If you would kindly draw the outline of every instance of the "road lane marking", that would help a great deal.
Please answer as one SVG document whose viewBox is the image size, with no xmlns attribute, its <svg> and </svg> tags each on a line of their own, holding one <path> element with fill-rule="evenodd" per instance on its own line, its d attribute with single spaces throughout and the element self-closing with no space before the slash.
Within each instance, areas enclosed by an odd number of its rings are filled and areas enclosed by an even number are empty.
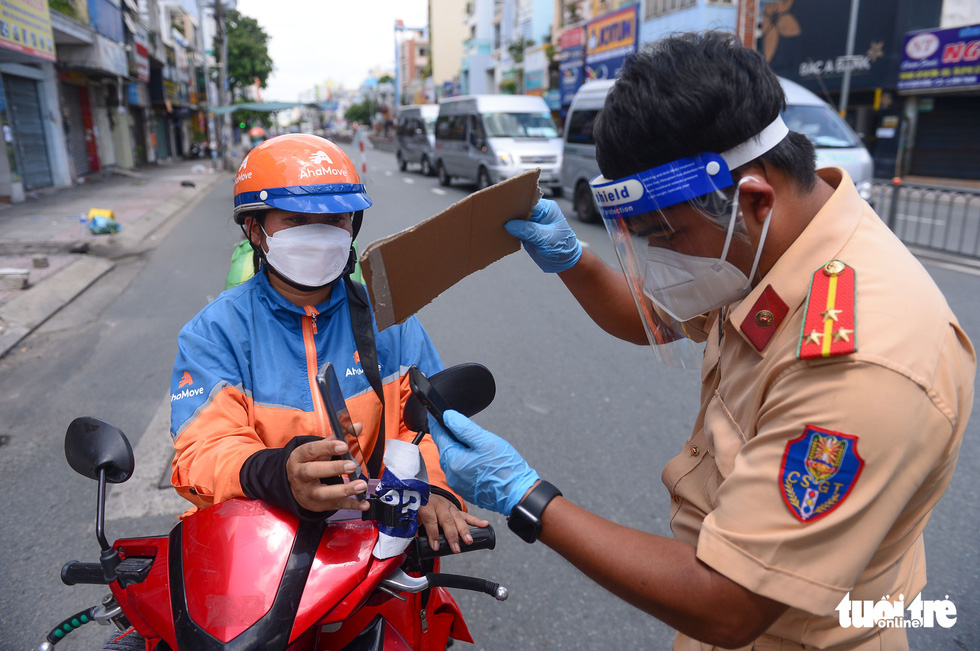
<svg viewBox="0 0 980 651">
<path fill-rule="evenodd" d="M 385 170 L 385 175 L 390 177 L 394 173 L 390 170 Z"/>
<path fill-rule="evenodd" d="M 405 177 L 402 179 L 404 183 L 410 184 L 414 184 L 415 182 L 415 180 L 411 178 Z"/>
<path fill-rule="evenodd" d="M 432 192 L 438 195 L 446 195 L 447 191 L 443 189 L 439 188 L 431 188 L 431 192 Z"/>
</svg>

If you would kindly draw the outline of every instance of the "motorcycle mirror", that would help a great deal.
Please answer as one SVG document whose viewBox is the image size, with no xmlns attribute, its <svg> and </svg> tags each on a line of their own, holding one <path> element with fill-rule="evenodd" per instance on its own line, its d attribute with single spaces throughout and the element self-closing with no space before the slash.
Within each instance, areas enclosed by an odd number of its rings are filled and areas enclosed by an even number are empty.
<svg viewBox="0 0 980 651">
<path fill-rule="evenodd" d="M 72 421 L 67 430 L 65 438 L 65 454 L 70 467 L 81 475 L 99 481 L 100 470 L 105 470 L 105 481 L 109 483 L 121 483 L 129 479 L 134 469 L 134 457 L 133 450 L 125 434 L 119 429 L 103 421 L 89 417 L 79 417 Z"/>
<path fill-rule="evenodd" d="M 440 394 L 450 408 L 468 417 L 475 415 L 487 407 L 494 400 L 496 387 L 492 373 L 483 365 L 476 363 L 464 363 L 443 370 L 427 378 L 432 387 Z M 406 402 L 403 414 L 403 419 L 409 430 L 417 432 L 427 432 L 429 428 L 426 409 L 415 396 L 411 395 Z"/>
</svg>

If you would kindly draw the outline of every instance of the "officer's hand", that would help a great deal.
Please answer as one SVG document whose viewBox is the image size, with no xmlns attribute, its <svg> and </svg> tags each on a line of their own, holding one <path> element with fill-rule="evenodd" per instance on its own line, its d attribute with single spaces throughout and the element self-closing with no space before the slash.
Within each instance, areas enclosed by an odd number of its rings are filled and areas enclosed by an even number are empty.
<svg viewBox="0 0 980 651">
<path fill-rule="evenodd" d="M 429 420 L 430 432 L 439 450 L 441 466 L 451 487 L 471 503 L 507 516 L 534 483 L 540 479 L 538 473 L 531 468 L 512 445 L 498 436 L 482 428 L 456 411 L 449 410 L 444 413 L 444 422 L 464 445 L 455 441 L 447 431 L 430 416 Z"/>
<path fill-rule="evenodd" d="M 511 220 L 504 225 L 507 232 L 522 240 L 525 249 L 537 265 L 545 272 L 555 273 L 565 271 L 577 263 L 582 254 L 582 247 L 556 202 L 541 198 L 532 212 L 529 220 Z"/>
<path fill-rule="evenodd" d="M 346 443 L 331 439 L 324 439 L 297 446 L 288 457 L 286 464 L 287 478 L 294 498 L 301 507 L 310 511 L 319 512 L 344 509 L 365 510 L 369 507 L 368 501 L 358 501 L 354 495 L 368 491 L 364 480 L 343 483 L 342 476 L 355 469 L 353 462 L 333 459 L 334 455 L 342 454 L 348 450 Z M 327 484 L 321 483 L 320 478 L 335 478 L 335 483 Z"/>
</svg>

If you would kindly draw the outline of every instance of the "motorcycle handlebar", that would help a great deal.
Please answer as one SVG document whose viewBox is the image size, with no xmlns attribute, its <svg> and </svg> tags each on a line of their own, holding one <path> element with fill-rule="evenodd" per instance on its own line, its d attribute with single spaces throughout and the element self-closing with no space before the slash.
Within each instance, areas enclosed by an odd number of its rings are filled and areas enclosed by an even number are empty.
<svg viewBox="0 0 980 651">
<path fill-rule="evenodd" d="M 94 562 L 89 562 L 71 561 L 64 565 L 61 572 L 61 578 L 64 584 L 69 586 L 77 584 L 91 584 L 104 585 L 110 583 L 105 579 L 103 569 L 100 563 Z"/>
<path fill-rule="evenodd" d="M 468 545 L 461 542 L 461 552 L 467 552 L 481 550 L 491 550 L 495 548 L 495 534 L 492 526 L 481 528 L 470 526 L 469 529 L 473 542 Z M 418 557 L 422 560 L 429 560 L 439 557 L 448 556 L 453 553 L 447 542 L 444 534 L 440 533 L 438 550 L 433 550 L 429 544 L 428 538 L 421 536 L 416 537 L 413 542 Z"/>
</svg>

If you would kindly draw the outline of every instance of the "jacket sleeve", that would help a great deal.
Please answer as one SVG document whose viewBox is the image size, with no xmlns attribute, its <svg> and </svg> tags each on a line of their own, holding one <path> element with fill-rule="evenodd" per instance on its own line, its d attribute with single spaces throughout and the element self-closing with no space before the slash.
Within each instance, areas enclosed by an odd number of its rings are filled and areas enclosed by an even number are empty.
<svg viewBox="0 0 980 651">
<path fill-rule="evenodd" d="M 171 382 L 171 433 L 175 449 L 171 481 L 178 493 L 201 508 L 232 498 L 245 496 L 240 481 L 240 470 L 246 459 L 266 447 L 257 434 L 251 413 L 251 396 L 245 393 L 238 348 L 214 323 L 206 324 L 196 318 L 182 330 L 178 338 L 178 350 Z"/>
</svg>

